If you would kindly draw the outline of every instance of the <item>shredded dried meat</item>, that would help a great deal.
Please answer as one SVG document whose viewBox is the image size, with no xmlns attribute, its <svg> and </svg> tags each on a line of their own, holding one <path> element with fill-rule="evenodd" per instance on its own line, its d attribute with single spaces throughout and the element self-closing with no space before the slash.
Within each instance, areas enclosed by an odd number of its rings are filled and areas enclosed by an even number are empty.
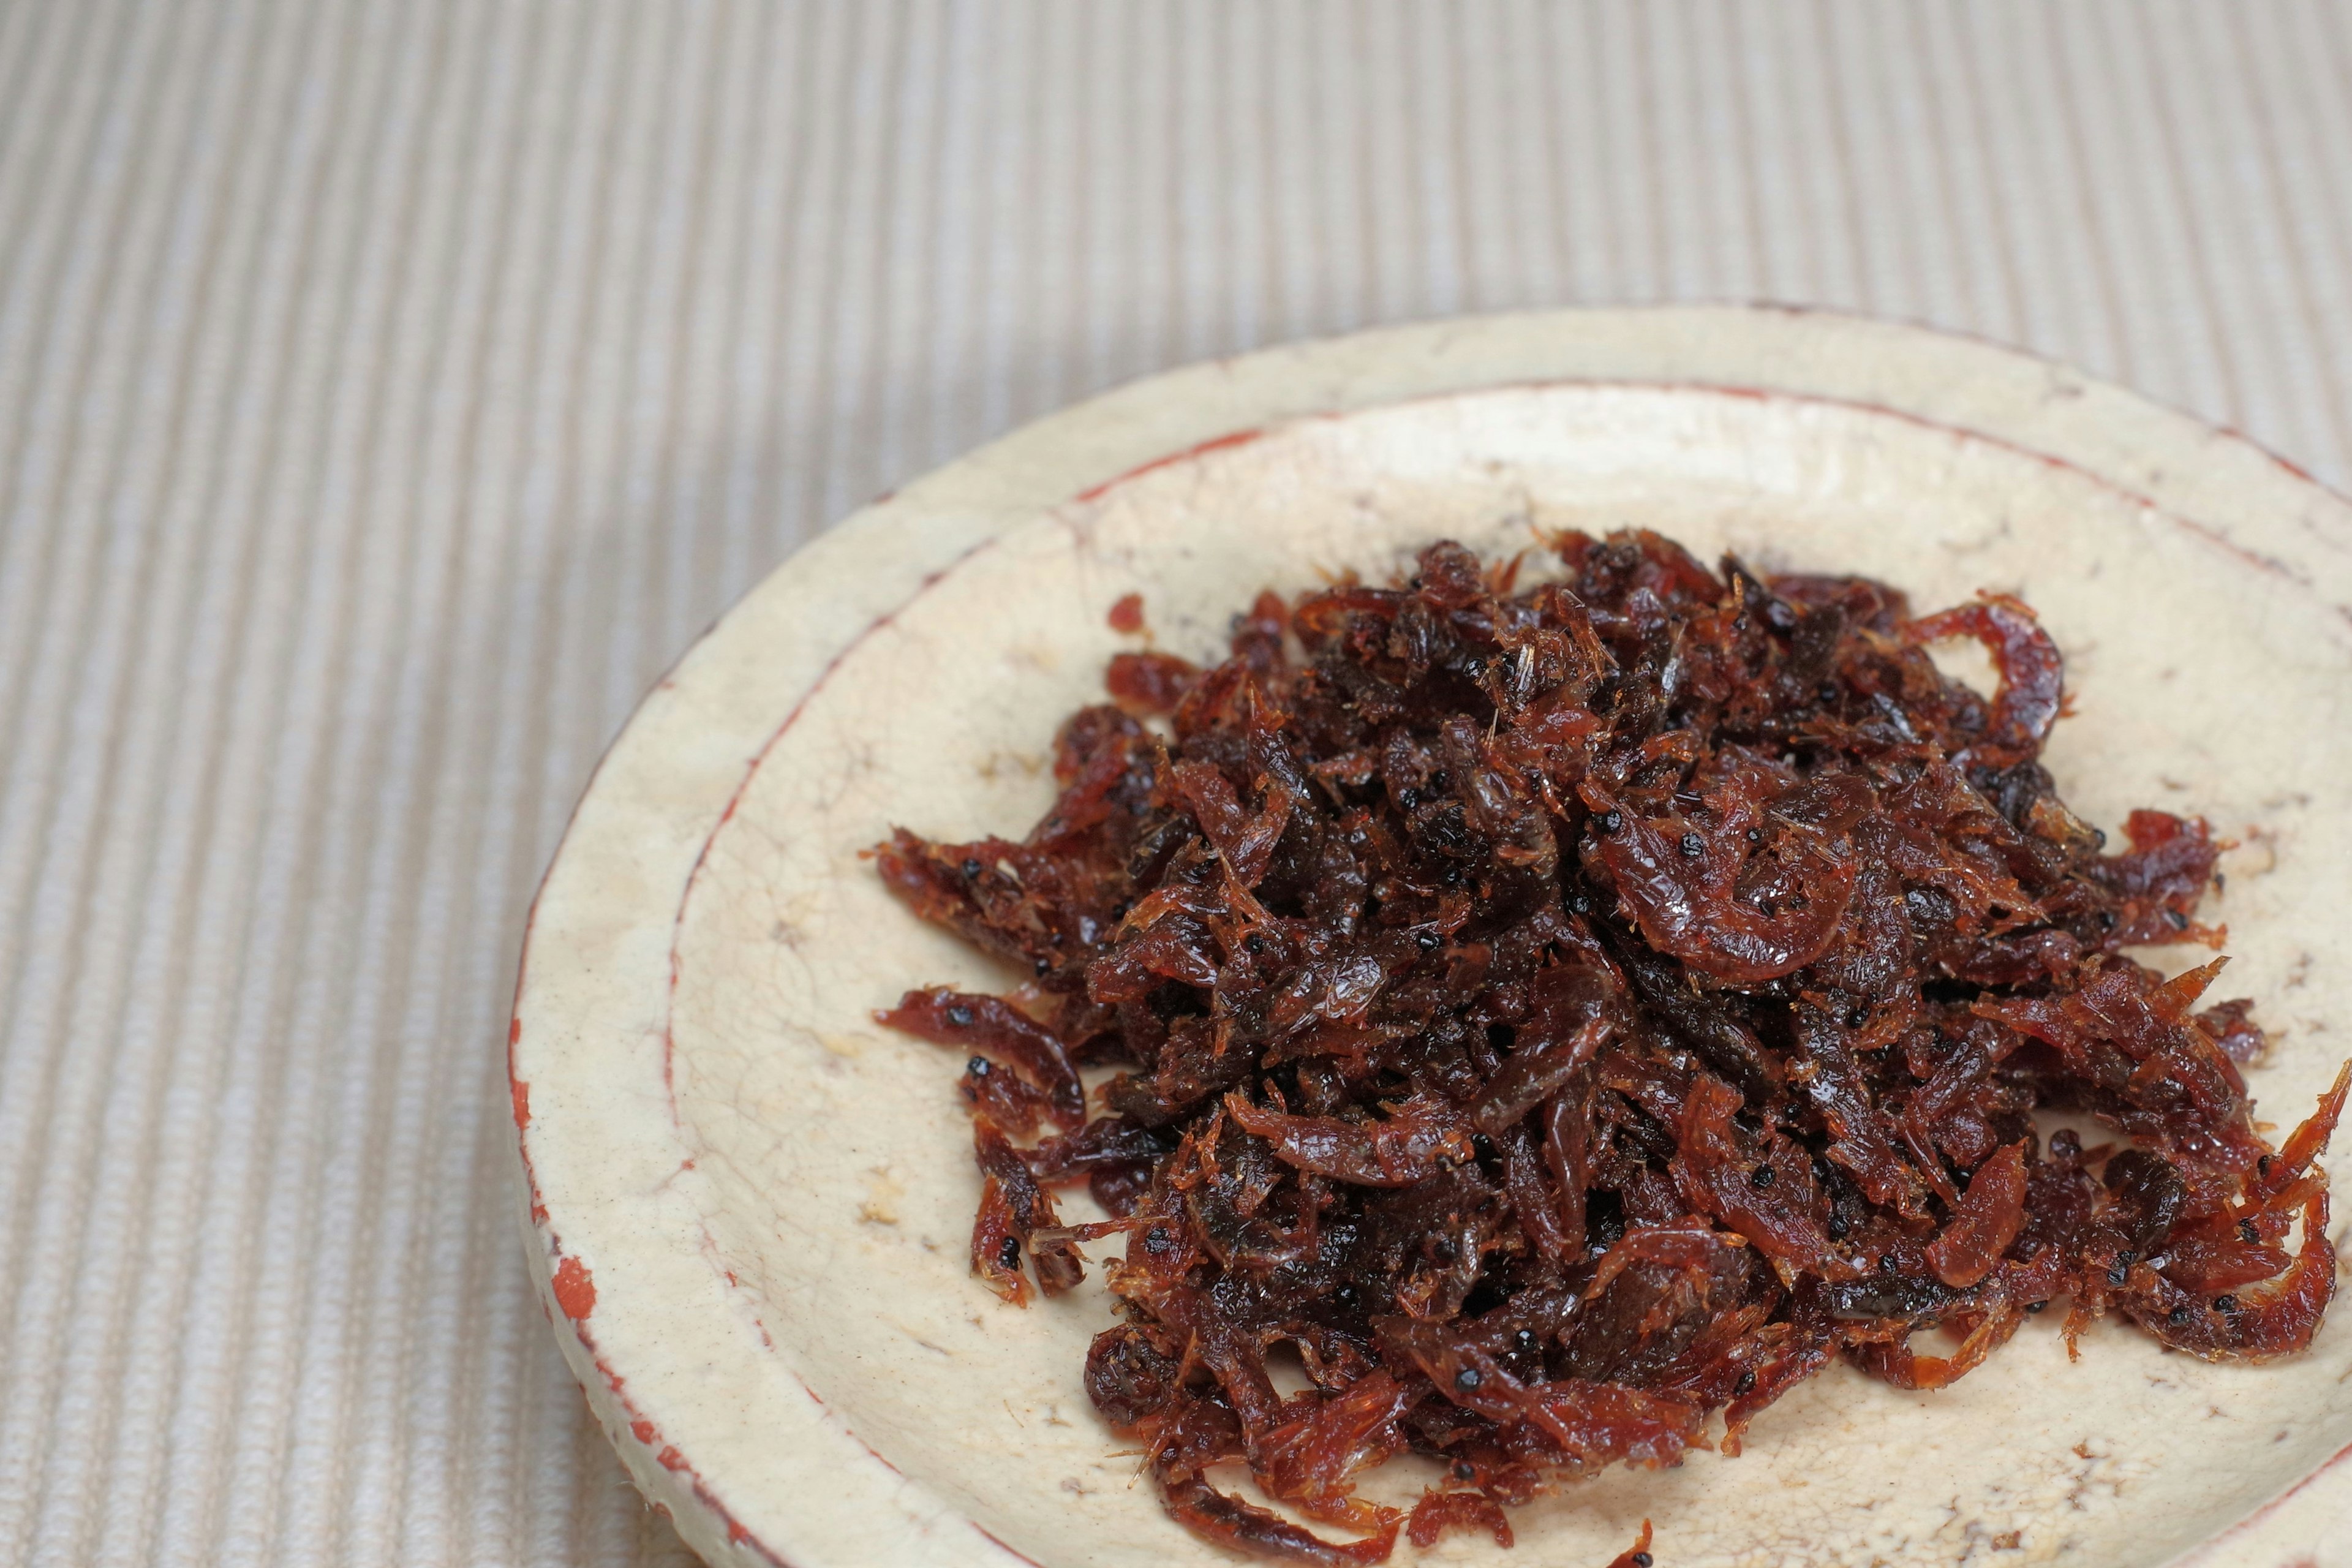
<svg viewBox="0 0 2352 1568">
<path fill-rule="evenodd" d="M 1528 589 L 1452 542 L 1431 546 L 1409 584 L 1257 599 L 1214 668 L 1142 651 L 1112 661 L 1109 704 L 1076 713 L 1058 736 L 1056 805 L 1024 841 L 929 842 L 903 830 L 877 852 L 881 874 L 912 908 L 1024 973 L 1009 999 L 916 989 L 883 1020 L 962 1054 L 983 1184 L 972 1268 L 1009 1301 L 1076 1284 L 1082 1241 L 1124 1238 L 1107 1275 L 1121 1320 L 1096 1339 L 1083 1377 L 1106 1421 L 1141 1438 L 1169 1512 L 1202 1536 L 1264 1555 L 1326 1564 L 1372 1563 L 1457 1529 L 1512 1539 L 1505 1508 L 1602 1466 L 1666 1466 L 1713 1440 L 1731 1454 L 1760 1410 L 1837 1357 L 1906 1389 L 1953 1382 L 2061 1296 L 2069 1339 L 2113 1310 L 2174 1348 L 2213 1359 L 2261 1360 L 2307 1346 L 2336 1285 L 2321 1152 L 2344 1106 L 2347 1076 L 2279 1149 L 2255 1131 L 2241 1067 L 2263 1043 L 2243 999 L 2196 1008 L 2220 962 L 2169 980 L 2122 952 L 2133 944 L 2221 940 L 2194 919 L 2221 849 L 2202 821 L 2135 811 L 2118 854 L 2061 802 L 2037 756 L 2063 705 L 2060 653 L 2024 604 L 1999 596 L 1915 619 L 1898 591 L 1865 579 L 1709 572 L 1671 542 L 1648 533 L 1561 540 L 1562 577 Z M 1408 1450 L 1445 1467 L 1410 1517 L 1354 1495 L 1360 1473 Z M 1947 637 L 1980 641 L 2000 677 L 1990 700 L 1940 674 L 1925 649 Z M 1263 1498 L 1355 1538 L 1343 1543 L 1212 1484 L 1212 1468 L 1244 1465 Z M 1112 1220 L 1063 1226 L 1050 1189 L 1083 1179 Z M 2117 1136 L 2087 1150 L 2071 1125 L 2044 1137 L 2045 1110 Z M 1081 1068 L 1116 1068 L 1089 1116 Z M 1304 1368 L 1304 1390 L 1279 1392 L 1274 1360 Z M 1913 1336 L 1940 1327 L 1958 1346 L 1930 1356 Z M 1649 1563 L 1649 1527 L 1619 1563 Z"/>
</svg>

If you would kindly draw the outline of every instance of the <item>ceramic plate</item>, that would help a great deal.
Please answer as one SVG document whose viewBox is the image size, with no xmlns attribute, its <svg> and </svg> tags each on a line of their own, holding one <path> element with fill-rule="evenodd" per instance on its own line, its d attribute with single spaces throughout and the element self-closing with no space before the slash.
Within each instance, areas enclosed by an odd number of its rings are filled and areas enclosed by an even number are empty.
<svg viewBox="0 0 2352 1568">
<path fill-rule="evenodd" d="M 860 855 L 897 825 L 951 838 L 1024 832 L 1050 800 L 1049 739 L 1063 714 L 1098 697 L 1113 601 L 1139 591 L 1159 647 L 1202 658 L 1259 587 L 1295 593 L 1346 570 L 1381 579 L 1437 535 L 1507 553 L 1557 528 L 1654 527 L 1709 559 L 1727 548 L 1769 568 L 1855 570 L 1894 582 L 1927 607 L 1992 588 L 2027 595 L 2066 653 L 2075 706 L 2045 758 L 2074 808 L 2113 829 L 2135 804 L 2204 815 L 2242 845 L 2226 861 L 2231 994 L 2250 994 L 2279 1044 L 2251 1077 L 2261 1114 L 2291 1124 L 2351 1046 L 2352 507 L 2248 444 L 2042 361 L 1888 323 L 1772 309 L 1665 309 L 1451 321 L 1259 353 L 1147 380 L 1026 428 L 854 515 L 780 568 L 696 646 L 642 706 L 587 789 L 533 910 L 509 1049 L 531 1259 L 566 1358 L 641 1488 L 711 1563 L 863 1568 L 1020 1563 L 1118 1568 L 1234 1562 L 1166 1519 L 1131 1447 L 1099 1423 L 1079 1384 L 1085 1345 L 1110 1319 L 1099 1282 L 1023 1311 L 1001 1304 L 967 1274 L 976 1184 L 952 1054 L 877 1028 L 870 1014 L 915 983 L 1002 988 L 1011 978 L 897 906 Z M 1662 1564 L 2352 1563 L 2352 1312 L 2337 1311 L 2308 1355 L 2262 1368 L 2208 1366 L 2105 1323 L 2069 1363 L 2051 1313 L 1954 1389 L 1912 1395 L 1836 1367 L 1766 1413 L 1738 1459 L 1704 1452 L 1672 1472 L 1616 1471 L 1517 1512 L 1517 1550 L 1456 1534 L 1421 1558 L 1449 1563 L 1603 1563 L 1650 1517 Z M 1372 1473 L 1369 1495 L 1409 1499 L 1431 1478 L 1404 1458 Z"/>
</svg>

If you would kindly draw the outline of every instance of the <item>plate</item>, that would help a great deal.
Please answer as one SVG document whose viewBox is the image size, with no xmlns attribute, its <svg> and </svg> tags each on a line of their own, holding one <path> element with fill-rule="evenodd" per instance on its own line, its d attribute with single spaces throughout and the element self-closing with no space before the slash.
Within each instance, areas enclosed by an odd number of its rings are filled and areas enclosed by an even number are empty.
<svg viewBox="0 0 2352 1568">
<path fill-rule="evenodd" d="M 1927 607 L 1991 588 L 2024 594 L 2066 652 L 2075 707 L 2045 757 L 2075 810 L 2113 828 L 2136 804 L 2204 814 L 2228 837 L 2229 994 L 2251 994 L 2278 1043 L 2251 1078 L 2261 1113 L 2296 1121 L 2352 1043 L 2352 934 L 2341 891 L 2352 858 L 2352 507 L 2251 444 L 2043 361 L 1919 329 L 1815 312 L 1716 308 L 1524 314 L 1443 321 L 1251 354 L 1142 381 L 1019 431 L 862 510 L 800 552 L 719 621 L 647 698 L 593 777 L 532 910 L 509 1048 L 530 1260 L 565 1357 L 637 1483 L 711 1563 L 882 1568 L 1029 1563 L 1062 1568 L 1233 1563 L 1165 1518 L 1133 1451 L 1097 1419 L 1079 1383 L 1085 1344 L 1109 1317 L 1099 1282 L 1024 1311 L 1002 1305 L 966 1271 L 976 1184 L 950 1054 L 877 1028 L 870 1014 L 916 983 L 1002 988 L 1011 978 L 896 905 L 862 856 L 896 824 L 950 837 L 1024 831 L 1050 800 L 1049 739 L 1063 714 L 1098 697 L 1113 601 L 1140 592 L 1156 646 L 1200 658 L 1259 587 L 1295 593 L 1348 570 L 1383 578 L 1434 536 L 1507 553 L 1558 528 L 1646 527 L 1772 568 L 1857 570 L 1894 582 Z M 2261 1368 L 2208 1366 L 2104 1323 L 2072 1363 L 2047 1319 L 1951 1390 L 1906 1394 L 1837 1367 L 1766 1413 L 1738 1459 L 1703 1453 L 1672 1472 L 1615 1471 L 1517 1512 L 1515 1552 L 1459 1534 L 1420 1557 L 1451 1563 L 1605 1562 L 1650 1518 L 1664 1563 L 2278 1563 L 2352 1560 L 2352 1312 L 2336 1312 L 2308 1355 Z M 1372 1474 L 1368 1494 L 1411 1497 L 1429 1479 L 1402 1458 Z"/>
</svg>

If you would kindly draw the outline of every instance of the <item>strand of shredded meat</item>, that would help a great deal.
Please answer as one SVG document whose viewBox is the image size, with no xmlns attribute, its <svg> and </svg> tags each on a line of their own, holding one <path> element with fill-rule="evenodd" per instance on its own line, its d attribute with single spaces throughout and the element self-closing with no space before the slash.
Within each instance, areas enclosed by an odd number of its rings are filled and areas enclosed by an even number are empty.
<svg viewBox="0 0 2352 1568">
<path fill-rule="evenodd" d="M 1505 1508 L 1601 1466 L 1666 1466 L 1710 1442 L 1733 1454 L 1761 1409 L 1837 1357 L 1906 1389 L 1951 1383 L 2060 1298 L 2068 1338 L 2112 1310 L 2180 1352 L 2257 1360 L 2306 1346 L 2335 1287 L 2321 1152 L 2346 1098 L 2344 1078 L 2279 1148 L 2255 1131 L 2241 1068 L 2263 1045 L 2243 1000 L 2202 1005 L 2219 961 L 2168 980 L 2124 948 L 2221 940 L 2195 919 L 2221 848 L 2202 821 L 2136 811 L 2118 853 L 2061 802 L 2037 756 L 2063 705 L 2060 654 L 2023 604 L 2000 596 L 1916 619 L 1897 592 L 1864 579 L 1716 572 L 1647 533 L 1561 541 L 1562 577 L 1528 589 L 1453 542 L 1431 546 L 1409 584 L 1258 599 L 1213 668 L 1145 651 L 1112 661 L 1109 695 L 1060 730 L 1055 806 L 1023 841 L 929 842 L 903 830 L 877 852 L 880 872 L 911 907 L 1025 974 L 1009 998 L 915 990 L 883 1019 L 961 1053 L 983 1184 L 972 1268 L 1011 1301 L 1076 1284 L 1084 1242 L 1121 1239 L 1107 1277 L 1120 1315 L 1087 1354 L 1085 1384 L 1108 1423 L 1140 1438 L 1169 1511 L 1206 1538 L 1316 1564 L 1368 1563 L 1454 1528 L 1511 1541 Z M 1445 1467 L 1410 1519 L 1354 1494 L 1360 1472 L 1408 1449 Z M 1990 700 L 1937 673 L 1926 645 L 1952 637 L 1981 641 L 2000 677 Z M 1083 1180 L 1112 1221 L 1064 1224 L 1054 1190 Z M 1237 1465 L 1288 1518 L 1214 1484 Z M 1277 1354 L 1303 1365 L 1308 1386 L 1286 1396 L 1268 1368 Z M 1118 1068 L 1090 1098 L 1081 1068 Z"/>
</svg>

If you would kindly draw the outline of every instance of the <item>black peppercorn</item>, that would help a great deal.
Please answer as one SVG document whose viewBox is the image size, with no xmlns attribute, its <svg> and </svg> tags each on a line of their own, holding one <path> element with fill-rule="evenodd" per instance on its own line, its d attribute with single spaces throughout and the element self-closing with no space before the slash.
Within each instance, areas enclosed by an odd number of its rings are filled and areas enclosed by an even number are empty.
<svg viewBox="0 0 2352 1568">
<path fill-rule="evenodd" d="M 968 1006 L 960 1004 L 951 1005 L 945 1010 L 945 1020 L 952 1026 L 959 1028 L 970 1027 L 974 1020 L 972 1013 Z"/>
<path fill-rule="evenodd" d="M 961 863 L 961 871 L 967 879 L 977 879 L 982 872 L 982 863 L 976 858 L 967 858 Z"/>
<path fill-rule="evenodd" d="M 1415 937 L 1416 945 L 1423 952 L 1433 952 L 1442 945 L 1442 940 L 1434 931 L 1423 931 L 1417 933 Z"/>
<path fill-rule="evenodd" d="M 1483 1384 L 1483 1374 L 1475 1367 L 1465 1367 L 1458 1372 L 1454 1380 L 1454 1386 L 1461 1392 L 1469 1393 L 1476 1391 Z"/>
<path fill-rule="evenodd" d="M 1678 850 L 1685 858 L 1696 858 L 1704 853 L 1704 842 L 1696 833 L 1685 833 L 1678 841 Z"/>
<path fill-rule="evenodd" d="M 1774 1183 L 1775 1173 L 1769 1164 L 1759 1164 L 1750 1173 L 1750 1182 L 1752 1186 L 1759 1190 L 1769 1188 Z"/>
<path fill-rule="evenodd" d="M 2223 1314 L 2234 1314 L 2239 1309 L 2239 1304 L 2235 1297 L 2230 1294 L 2224 1294 L 2215 1298 L 2212 1303 L 2213 1310 Z"/>
<path fill-rule="evenodd" d="M 1733 1392 L 1736 1396 L 1744 1395 L 1753 1391 L 1757 1383 L 1757 1375 L 1753 1369 L 1744 1369 L 1735 1383 Z"/>
<path fill-rule="evenodd" d="M 1595 829 L 1603 837 L 1614 835 L 1622 825 L 1622 814 L 1614 808 L 1601 812 L 1594 819 Z"/>
<path fill-rule="evenodd" d="M 1020 1260 L 1021 1246 L 1018 1237 L 1007 1236 L 1001 1246 L 998 1254 L 999 1268 L 1009 1269 L 1017 1268 Z"/>
</svg>

